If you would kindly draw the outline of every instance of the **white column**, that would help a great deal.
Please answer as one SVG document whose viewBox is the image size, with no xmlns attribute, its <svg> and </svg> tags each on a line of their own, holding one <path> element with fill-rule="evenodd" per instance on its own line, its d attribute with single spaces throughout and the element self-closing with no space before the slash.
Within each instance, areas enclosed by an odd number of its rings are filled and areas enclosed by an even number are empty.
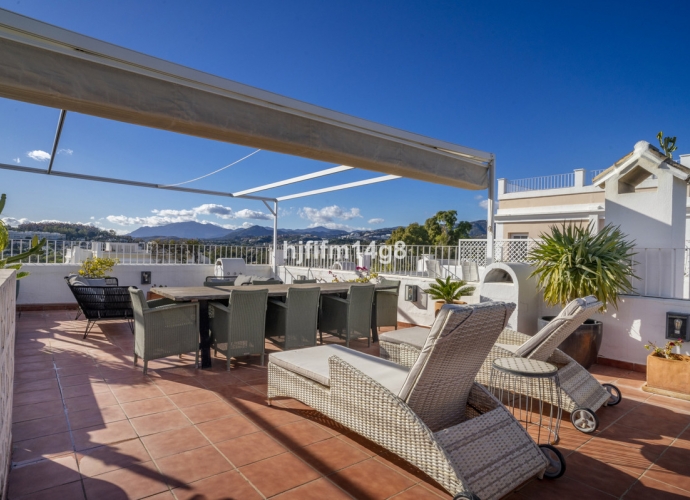
<svg viewBox="0 0 690 500">
<path fill-rule="evenodd" d="M 584 187 L 585 183 L 585 174 L 586 170 L 584 169 L 575 169 L 574 172 L 574 187 Z"/>
<path fill-rule="evenodd" d="M 278 264 L 277 245 L 277 241 L 278 233 L 277 235 L 278 223 L 278 203 L 276 200 L 274 203 L 274 216 L 273 239 L 273 272 L 275 277 L 279 276 L 278 275 Z"/>
</svg>

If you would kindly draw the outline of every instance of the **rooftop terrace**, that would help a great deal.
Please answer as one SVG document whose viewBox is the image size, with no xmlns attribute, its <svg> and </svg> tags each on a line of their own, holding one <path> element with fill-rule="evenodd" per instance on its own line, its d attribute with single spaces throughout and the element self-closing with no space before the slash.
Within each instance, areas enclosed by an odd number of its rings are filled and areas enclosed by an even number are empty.
<svg viewBox="0 0 690 500">
<path fill-rule="evenodd" d="M 9 499 L 85 498 L 92 499 L 128 498 L 339 499 L 415 499 L 450 498 L 439 486 L 409 464 L 292 399 L 277 400 L 272 408 L 266 405 L 266 369 L 253 362 L 238 362 L 229 374 L 220 361 L 209 371 L 194 370 L 190 356 L 152 361 L 146 376 L 132 364 L 133 337 L 125 322 L 102 323 L 83 341 L 83 321 L 74 321 L 74 310 L 23 312 L 17 323 L 16 360 L 13 418 L 14 441 L 9 489 Z M 592 371 L 601 382 L 614 382 L 623 392 L 620 405 L 599 410 L 600 429 L 591 437 L 576 431 L 564 420 L 559 447 L 567 458 L 566 476 L 554 481 L 531 480 L 507 498 L 516 499 L 638 499 L 677 499 L 690 497 L 690 403 L 641 392 L 644 374 L 595 365 Z M 364 342 L 355 348 L 377 354 L 378 346 L 366 349 Z M 268 342 L 267 351 L 276 349 Z"/>
</svg>

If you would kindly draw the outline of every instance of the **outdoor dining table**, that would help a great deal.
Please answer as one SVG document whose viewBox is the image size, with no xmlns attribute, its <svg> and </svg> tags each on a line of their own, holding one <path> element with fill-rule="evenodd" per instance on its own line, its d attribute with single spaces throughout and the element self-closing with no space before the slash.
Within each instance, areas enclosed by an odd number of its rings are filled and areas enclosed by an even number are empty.
<svg viewBox="0 0 690 500">
<path fill-rule="evenodd" d="M 268 289 L 268 297 L 280 297 L 287 296 L 289 288 L 308 288 L 319 287 L 322 294 L 338 294 L 347 293 L 351 286 L 358 284 L 351 282 L 340 282 L 336 283 L 285 284 L 271 285 L 250 285 L 215 287 L 172 287 L 152 288 L 151 292 L 177 302 L 186 302 L 195 301 L 199 303 L 199 324 L 201 359 L 201 369 L 208 369 L 212 366 L 210 349 L 211 345 L 209 330 L 208 302 L 214 300 L 227 300 L 233 289 L 249 290 Z M 376 294 L 374 294 L 374 302 L 372 308 L 371 324 L 373 341 L 378 342 L 378 336 L 376 322 Z M 396 289 L 396 285 L 375 284 L 375 291 L 381 290 Z"/>
</svg>

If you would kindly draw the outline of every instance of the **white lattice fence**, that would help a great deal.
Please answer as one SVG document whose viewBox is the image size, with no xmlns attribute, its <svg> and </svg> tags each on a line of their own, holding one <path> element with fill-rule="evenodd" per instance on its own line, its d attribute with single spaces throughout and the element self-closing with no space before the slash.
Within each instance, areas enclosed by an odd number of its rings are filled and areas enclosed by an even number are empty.
<svg viewBox="0 0 690 500">
<path fill-rule="evenodd" d="M 539 243 L 537 240 L 525 239 L 498 239 L 494 241 L 494 262 L 526 262 L 529 251 Z"/>
<path fill-rule="evenodd" d="M 15 306 L 16 287 L 15 270 L 0 270 L 0 498 L 6 498 L 7 482 L 11 456 L 12 434 L 12 417 L 13 395 L 15 331 Z"/>
</svg>

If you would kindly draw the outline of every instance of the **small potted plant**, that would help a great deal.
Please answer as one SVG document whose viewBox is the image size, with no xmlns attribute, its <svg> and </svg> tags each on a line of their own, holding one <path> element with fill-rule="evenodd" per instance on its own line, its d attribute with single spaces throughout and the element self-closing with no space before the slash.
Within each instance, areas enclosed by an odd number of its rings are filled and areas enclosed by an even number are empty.
<svg viewBox="0 0 690 500">
<path fill-rule="evenodd" d="M 529 252 L 527 260 L 535 268 L 531 276 L 536 276 L 538 286 L 543 292 L 545 302 L 550 306 L 564 306 L 574 299 L 594 295 L 603 304 L 602 311 L 612 304 L 616 309 L 618 294 L 634 292 L 631 279 L 636 278 L 633 268 L 633 243 L 627 241 L 620 229 L 609 224 L 596 234 L 590 226 L 565 225 L 561 227 L 551 226 L 551 234 L 541 234 L 541 241 Z M 603 325 L 600 321 L 588 319 L 558 347 L 587 369 L 596 362 L 603 337 Z M 539 330 L 552 320 L 554 316 L 539 317 Z"/>
<path fill-rule="evenodd" d="M 643 347 L 651 351 L 647 359 L 647 384 L 642 388 L 646 391 L 690 400 L 690 356 L 672 352 L 676 347 L 680 351 L 682 340 L 669 340 L 663 348 L 651 341 Z"/>
<path fill-rule="evenodd" d="M 109 277 L 107 275 L 119 261 L 118 259 L 107 258 L 103 257 L 94 257 L 86 259 L 82 263 L 81 268 L 79 271 L 79 275 L 85 278 L 92 279 L 100 279 Z"/>
<path fill-rule="evenodd" d="M 459 300 L 463 295 L 471 295 L 476 287 L 468 286 L 466 282 L 462 280 L 452 281 L 449 276 L 444 280 L 436 277 L 436 283 L 429 286 L 424 292 L 428 294 L 432 299 L 436 301 L 435 306 L 435 316 L 444 304 L 464 304 L 467 303 Z"/>
</svg>

